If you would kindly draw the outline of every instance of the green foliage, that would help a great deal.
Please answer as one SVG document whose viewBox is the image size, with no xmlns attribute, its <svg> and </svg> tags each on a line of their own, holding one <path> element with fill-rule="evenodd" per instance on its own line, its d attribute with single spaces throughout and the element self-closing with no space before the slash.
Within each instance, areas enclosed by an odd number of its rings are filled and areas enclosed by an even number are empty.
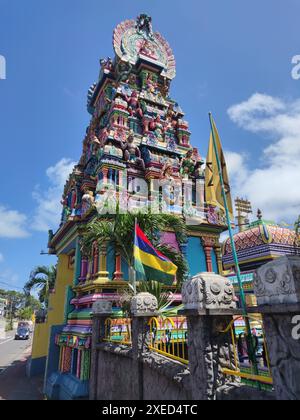
<svg viewBox="0 0 300 420">
<path fill-rule="evenodd" d="M 13 330 L 13 321 L 12 319 L 10 320 L 6 323 L 5 331 L 8 332 Z"/>
<path fill-rule="evenodd" d="M 13 318 L 17 316 L 17 313 L 19 309 L 25 306 L 26 302 L 26 297 L 24 293 L 22 293 L 15 291 L 6 291 L 5 294 L 5 298 L 7 301 L 6 316 L 10 318 Z"/>
<path fill-rule="evenodd" d="M 48 267 L 46 266 L 38 266 L 31 272 L 30 277 L 24 287 L 25 293 L 28 297 L 33 290 L 38 290 L 39 301 L 44 304 L 45 308 L 49 307 L 48 306 L 49 295 L 51 290 L 55 288 L 55 284 L 57 272 L 57 267 L 52 265 Z"/>
<path fill-rule="evenodd" d="M 173 302 L 172 297 L 170 292 L 166 291 L 161 283 L 154 281 L 148 281 L 146 282 L 139 282 L 137 285 L 137 293 L 147 292 L 155 296 L 158 302 L 158 311 L 160 315 L 165 317 L 177 315 L 178 310 L 183 309 L 183 305 L 177 306 L 176 307 L 172 306 Z M 120 296 L 120 301 L 122 312 L 118 315 L 128 317 L 130 316 L 130 302 L 134 295 L 134 291 L 131 285 L 129 285 L 129 289 L 123 290 Z"/>
<path fill-rule="evenodd" d="M 183 220 L 179 217 L 173 215 L 161 214 L 132 214 L 128 213 L 126 214 L 117 214 L 111 217 L 101 218 L 95 219 L 82 229 L 82 235 L 81 246 L 83 255 L 90 257 L 91 255 L 93 243 L 97 242 L 100 246 L 107 242 L 113 245 L 122 255 L 127 262 L 129 267 L 133 267 L 133 255 L 134 233 L 135 219 L 153 245 L 163 252 L 165 251 L 167 257 L 178 266 L 178 283 L 181 284 L 187 272 L 187 265 L 182 254 L 170 246 L 160 245 L 160 232 L 165 231 L 174 231 L 176 235 L 177 240 L 180 245 L 186 242 L 187 238 L 185 225 Z"/>
<path fill-rule="evenodd" d="M 32 314 L 37 310 L 41 309 L 41 303 L 36 299 L 32 296 L 28 295 L 27 293 L 23 293 L 15 291 L 7 291 L 0 289 L 0 297 L 7 300 L 6 313 L 6 317 L 11 320 L 15 318 L 30 319 Z"/>
<path fill-rule="evenodd" d="M 18 318 L 22 320 L 31 320 L 32 316 L 34 313 L 34 309 L 32 307 L 28 306 L 29 307 L 22 308 L 18 313 Z"/>
<path fill-rule="evenodd" d="M 176 286 L 178 291 L 181 291 L 181 288 L 182 284 L 186 279 L 188 271 L 188 267 L 186 259 L 183 257 L 181 253 L 179 253 L 170 246 L 169 245 L 165 245 L 158 244 L 157 249 L 173 262 L 177 267 L 178 268 L 176 278 L 177 276 L 177 284 Z"/>
<path fill-rule="evenodd" d="M 295 231 L 298 236 L 300 232 L 300 214 L 297 220 L 294 225 L 295 227 Z"/>
<path fill-rule="evenodd" d="M 172 301 L 170 297 L 170 292 L 166 292 L 163 288 L 163 284 L 155 281 L 145 281 L 143 282 L 139 282 L 138 286 L 137 287 L 137 292 L 147 292 L 155 296 L 158 302 L 158 310 L 160 310 L 165 307 L 171 304 Z"/>
</svg>

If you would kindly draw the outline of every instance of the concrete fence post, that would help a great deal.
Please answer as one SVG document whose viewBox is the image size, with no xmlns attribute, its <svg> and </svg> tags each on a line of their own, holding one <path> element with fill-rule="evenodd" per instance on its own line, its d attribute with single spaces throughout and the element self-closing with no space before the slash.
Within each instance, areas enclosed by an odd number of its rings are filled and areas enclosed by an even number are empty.
<svg viewBox="0 0 300 420">
<path fill-rule="evenodd" d="M 132 298 L 131 304 L 132 324 L 132 340 L 133 360 L 135 372 L 134 378 L 136 378 L 133 387 L 136 400 L 144 400 L 143 383 L 144 382 L 143 375 L 143 364 L 141 360 L 143 355 L 147 350 L 149 339 L 149 329 L 148 325 L 149 319 L 158 315 L 158 303 L 156 297 L 149 293 L 145 292 L 138 294 Z"/>
<path fill-rule="evenodd" d="M 188 343 L 189 365 L 191 377 L 191 391 L 193 400 L 216 400 L 218 389 L 234 384 L 239 385 L 240 380 L 233 377 L 224 376 L 222 369 L 234 370 L 235 354 L 231 338 L 230 330 L 226 333 L 223 332 L 229 325 L 233 319 L 233 315 L 241 313 L 236 309 L 236 301 L 233 287 L 229 280 L 213 273 L 200 273 L 184 283 L 182 290 L 182 298 L 184 306 L 182 313 L 187 317 L 188 331 Z"/>
<path fill-rule="evenodd" d="M 255 309 L 256 312 L 262 313 L 268 350 L 277 400 L 300 400 L 300 285 L 300 256 L 285 256 L 260 267 L 255 274 L 254 285 L 254 289 L 258 304 L 258 308 Z"/>
<path fill-rule="evenodd" d="M 91 371 L 89 396 L 90 400 L 97 400 L 97 392 L 98 370 L 98 357 L 97 344 L 104 340 L 105 336 L 105 323 L 106 319 L 112 315 L 112 304 L 110 301 L 102 300 L 98 300 L 93 304 L 92 311 L 93 315 L 92 330 L 91 355 Z"/>
</svg>

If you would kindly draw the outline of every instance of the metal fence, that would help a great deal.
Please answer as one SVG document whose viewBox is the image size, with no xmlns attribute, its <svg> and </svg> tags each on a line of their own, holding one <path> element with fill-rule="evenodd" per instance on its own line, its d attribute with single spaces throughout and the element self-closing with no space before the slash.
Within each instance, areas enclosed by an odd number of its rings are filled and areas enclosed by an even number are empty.
<svg viewBox="0 0 300 420">
<path fill-rule="evenodd" d="M 258 385 L 260 388 L 271 389 L 273 382 L 269 357 L 263 322 L 260 315 L 248 316 L 252 329 L 256 330 L 256 334 L 252 336 L 254 350 L 257 363 L 256 369 L 250 362 L 246 364 L 245 361 L 249 360 L 249 357 L 247 349 L 247 340 L 246 327 L 242 316 L 234 318 L 222 333 L 230 333 L 234 355 L 234 370 L 226 369 L 222 370 L 225 375 L 240 377 L 245 382 L 249 385 L 256 386 Z"/>
<path fill-rule="evenodd" d="M 149 349 L 184 364 L 188 364 L 187 330 L 186 317 L 170 317 L 166 318 L 160 317 L 152 317 L 149 322 Z"/>
<path fill-rule="evenodd" d="M 105 341 L 117 344 L 132 345 L 131 324 L 131 318 L 107 318 L 105 322 L 105 337 L 104 341 Z"/>
</svg>

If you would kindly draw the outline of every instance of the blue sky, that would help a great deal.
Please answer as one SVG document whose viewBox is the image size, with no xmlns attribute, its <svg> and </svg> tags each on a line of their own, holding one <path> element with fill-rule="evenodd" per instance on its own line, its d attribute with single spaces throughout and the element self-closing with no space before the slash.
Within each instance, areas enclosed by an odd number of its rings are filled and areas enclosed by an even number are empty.
<svg viewBox="0 0 300 420">
<path fill-rule="evenodd" d="M 135 0 L 104 2 L 97 0 L 0 0 L 0 55 L 5 57 L 7 65 L 7 79 L 0 81 L 0 135 L 1 143 L 0 166 L 1 191 L 0 202 L 0 281 L 21 288 L 35 264 L 54 262 L 53 258 L 39 255 L 41 249 L 46 249 L 48 227 L 56 228 L 57 214 L 61 213 L 58 205 L 64 180 L 73 163 L 79 159 L 84 132 L 90 119 L 85 106 L 88 87 L 96 80 L 99 69 L 99 58 L 113 55 L 112 46 L 112 31 L 119 22 L 145 12 L 152 16 L 154 28 L 163 34 L 173 48 L 177 64 L 177 75 L 172 86 L 172 96 L 181 104 L 192 131 L 192 141 L 205 157 L 209 136 L 208 111 L 213 111 L 227 155 L 234 193 L 247 195 L 252 201 L 254 208 L 261 207 L 266 217 L 282 221 L 292 222 L 300 212 L 299 171 L 300 143 L 300 82 L 291 77 L 292 57 L 300 53 L 299 28 L 300 3 L 296 0 L 275 1 L 271 0 L 244 2 L 237 0 L 209 0 Z"/>
</svg>

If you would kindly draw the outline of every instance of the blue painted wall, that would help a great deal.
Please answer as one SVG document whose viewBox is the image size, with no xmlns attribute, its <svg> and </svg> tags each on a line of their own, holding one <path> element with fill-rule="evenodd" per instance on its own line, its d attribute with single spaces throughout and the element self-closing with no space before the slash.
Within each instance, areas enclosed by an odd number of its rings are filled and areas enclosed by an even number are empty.
<svg viewBox="0 0 300 420">
<path fill-rule="evenodd" d="M 129 280 L 128 265 L 126 261 L 125 261 L 123 257 L 122 259 L 121 268 L 124 278 L 124 280 L 128 281 Z"/>
<path fill-rule="evenodd" d="M 212 261 L 213 271 L 217 274 L 219 274 L 219 270 L 218 267 L 216 254 L 214 249 L 212 249 L 211 254 Z"/>
<path fill-rule="evenodd" d="M 203 246 L 199 237 L 189 237 L 188 239 L 187 250 L 187 258 L 189 266 L 189 276 L 193 276 L 200 272 L 205 272 L 207 271 L 207 267 L 205 254 Z"/>
<path fill-rule="evenodd" d="M 113 246 L 114 245 L 108 245 L 107 252 L 107 270 L 109 273 L 109 278 L 112 279 L 115 271 L 115 250 Z"/>
<path fill-rule="evenodd" d="M 45 391 L 47 385 L 47 381 L 51 374 L 58 370 L 60 353 L 60 348 L 59 346 L 55 344 L 55 335 L 61 333 L 64 327 L 64 325 L 57 325 L 51 327 L 50 332 L 49 344 L 47 361 L 46 363 L 46 367 L 44 381 L 44 389 Z"/>
</svg>

